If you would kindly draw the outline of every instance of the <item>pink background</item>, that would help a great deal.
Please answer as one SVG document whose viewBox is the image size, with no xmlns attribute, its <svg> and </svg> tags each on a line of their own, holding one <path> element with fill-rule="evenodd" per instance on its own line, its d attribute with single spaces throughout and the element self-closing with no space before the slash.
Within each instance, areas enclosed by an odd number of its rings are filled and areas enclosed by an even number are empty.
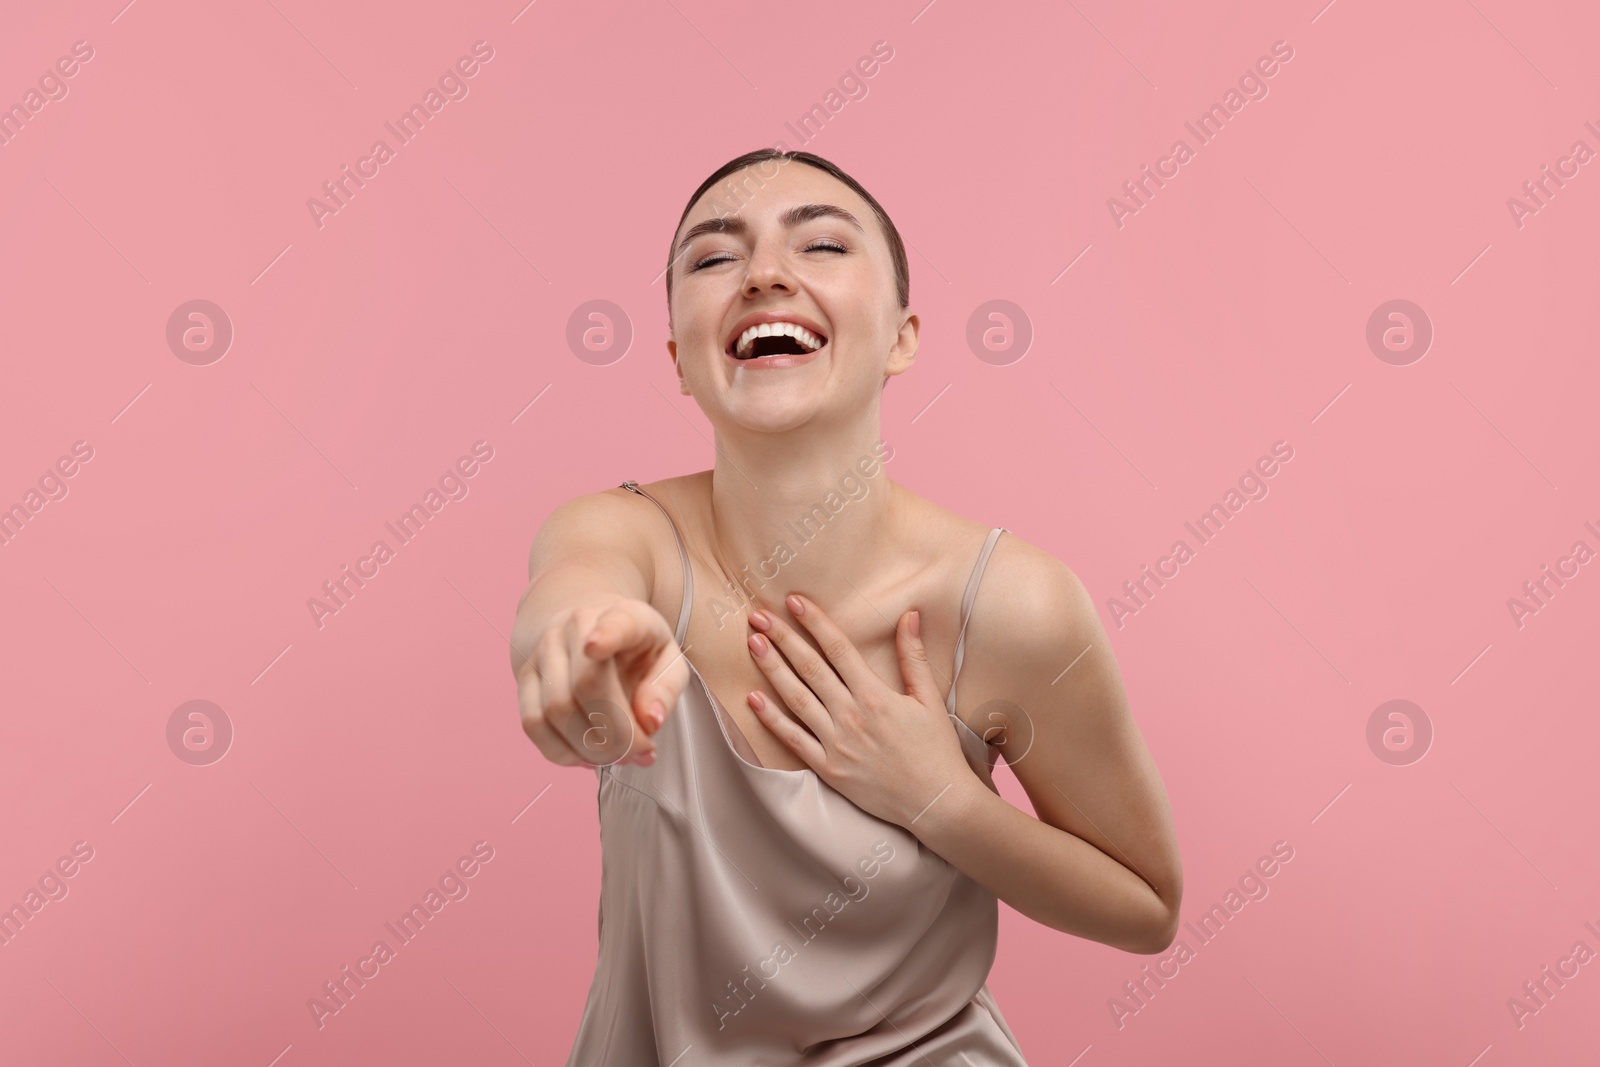
<svg viewBox="0 0 1600 1067">
<path fill-rule="evenodd" d="M 1295 852 L 1268 887 L 1192 960 L 1119 1029 L 1107 1002 L 1152 962 L 1003 914 L 992 986 L 1032 1063 L 1551 1064 L 1600 1045 L 1600 962 L 1591 962 L 1519 1029 L 1506 1001 L 1600 926 L 1595 723 L 1600 567 L 1590 562 L 1519 628 L 1506 602 L 1580 540 L 1600 550 L 1594 354 L 1600 163 L 1591 162 L 1519 228 L 1506 202 L 1600 124 L 1595 14 L 1576 4 L 1451 3 L 982 5 L 953 0 L 767 7 L 714 0 L 406 5 L 102 0 L 9 7 L 0 39 L 0 104 L 18 100 L 80 39 L 95 53 L 1 150 L 0 505 L 16 503 L 80 440 L 94 455 L 0 552 L 5 634 L 0 903 L 16 903 L 80 840 L 94 856 L 0 953 L 0 1059 L 17 1064 L 564 1063 L 593 970 L 599 859 L 593 772 L 549 766 L 520 732 L 506 644 L 532 535 L 552 507 L 580 493 L 709 467 L 708 424 L 671 383 L 660 272 L 683 201 L 725 159 L 775 141 L 881 39 L 894 55 L 807 144 L 871 188 L 911 243 L 912 299 L 925 324 L 919 365 L 885 394 L 891 476 L 963 515 L 1007 528 L 1066 562 L 1105 606 L 1279 440 L 1295 453 L 1227 528 L 1122 627 L 1103 613 L 1136 716 L 1172 796 L 1192 923 L 1280 840 Z M 457 900 L 319 1030 L 306 1004 L 477 841 L 494 850 Z M 320 229 L 305 205 L 479 39 L 494 49 L 467 87 Z M 426 528 L 319 629 L 306 604 L 480 440 L 494 453 Z M 1294 51 L 1252 102 L 1119 229 L 1107 204 L 1280 40 Z M 1420 305 L 1435 331 L 1427 354 L 1403 367 L 1379 359 L 1365 338 L 1373 310 L 1396 298 Z M 1415 701 L 1435 731 L 1423 760 L 1391 766 L 1367 745 L 1368 717 L 1390 699 Z M 223 359 L 194 366 L 167 345 L 168 317 L 196 298 L 220 305 L 236 333 Z M 224 759 L 192 766 L 168 747 L 168 720 L 191 699 L 217 704 L 234 731 Z M 624 309 L 635 335 L 624 357 L 599 366 L 568 348 L 568 317 L 601 298 Z M 1022 359 L 981 361 L 965 341 L 970 317 L 997 298 L 1019 306 L 1034 334 Z"/>
</svg>

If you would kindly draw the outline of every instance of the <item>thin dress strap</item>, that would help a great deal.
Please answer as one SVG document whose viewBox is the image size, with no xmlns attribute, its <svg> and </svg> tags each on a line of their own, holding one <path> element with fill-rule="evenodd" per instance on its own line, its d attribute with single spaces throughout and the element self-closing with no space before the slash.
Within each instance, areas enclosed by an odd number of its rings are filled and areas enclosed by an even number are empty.
<svg viewBox="0 0 1600 1067">
<path fill-rule="evenodd" d="M 669 512 L 652 496 L 641 489 L 635 481 L 622 482 L 621 487 L 651 500 L 666 516 L 671 526 L 682 565 L 683 575 L 683 599 L 676 627 L 675 639 L 680 647 L 684 646 L 693 597 L 693 576 L 687 552 L 675 522 Z"/>
<path fill-rule="evenodd" d="M 994 527 L 989 533 L 972 571 L 963 596 L 961 608 L 961 624 L 954 654 L 955 670 L 946 701 L 947 712 L 953 716 L 956 712 L 956 681 L 963 665 L 965 635 L 976 593 L 987 563 L 1000 534 L 1006 530 L 1002 527 Z"/>
</svg>

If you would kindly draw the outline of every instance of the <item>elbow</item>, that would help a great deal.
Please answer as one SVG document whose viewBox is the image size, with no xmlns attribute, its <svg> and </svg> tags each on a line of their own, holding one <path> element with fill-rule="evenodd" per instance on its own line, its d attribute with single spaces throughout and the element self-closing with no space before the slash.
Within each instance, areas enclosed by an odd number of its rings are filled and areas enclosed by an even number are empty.
<svg viewBox="0 0 1600 1067">
<path fill-rule="evenodd" d="M 1146 921 L 1119 942 L 1106 942 L 1131 953 L 1142 955 L 1156 955 L 1164 952 L 1175 942 L 1179 921 L 1175 911 L 1168 916 L 1164 916 L 1158 921 Z"/>
<path fill-rule="evenodd" d="M 1166 951 L 1175 941 L 1180 919 L 1175 909 L 1169 917 L 1164 918 L 1160 925 L 1152 930 L 1149 936 L 1133 951 L 1139 954 L 1154 955 Z"/>
<path fill-rule="evenodd" d="M 1171 888 L 1166 893 L 1156 893 L 1156 914 L 1146 923 L 1144 936 L 1137 947 L 1131 949 L 1138 954 L 1153 955 L 1166 951 L 1175 941 L 1180 922 L 1182 890 L 1181 885 Z"/>
</svg>

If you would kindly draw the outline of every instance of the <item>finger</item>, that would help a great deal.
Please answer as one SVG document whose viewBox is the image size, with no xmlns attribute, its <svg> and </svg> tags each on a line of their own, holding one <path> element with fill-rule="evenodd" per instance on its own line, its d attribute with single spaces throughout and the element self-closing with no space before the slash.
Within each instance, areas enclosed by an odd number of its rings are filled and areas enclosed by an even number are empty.
<svg viewBox="0 0 1600 1067">
<path fill-rule="evenodd" d="M 610 699 L 598 698 L 584 701 L 583 717 L 588 726 L 582 737 L 584 758 L 599 765 L 608 766 L 617 764 L 638 762 L 640 758 L 654 756 L 655 748 L 626 707 Z"/>
<path fill-rule="evenodd" d="M 642 643 L 653 639 L 652 628 L 648 621 L 621 605 L 614 605 L 601 613 L 581 643 L 581 653 L 591 660 L 605 660 Z"/>
<path fill-rule="evenodd" d="M 827 710 L 838 707 L 853 699 L 851 690 L 835 671 L 830 662 L 807 641 L 803 632 L 789 625 L 770 611 L 757 611 L 748 616 L 750 626 L 764 634 L 779 651 L 801 683 L 811 691 Z"/>
<path fill-rule="evenodd" d="M 533 652 L 534 666 L 532 673 L 539 679 L 538 710 L 541 717 L 552 729 L 561 734 L 575 752 L 581 753 L 576 744 L 581 724 L 574 728 L 572 722 L 574 706 L 570 688 L 566 654 L 560 630 L 552 627 L 541 637 Z"/>
<path fill-rule="evenodd" d="M 684 664 L 674 669 L 673 661 L 682 655 L 656 612 L 618 605 L 603 613 L 582 643 L 582 662 L 592 664 L 600 657 L 616 667 L 621 677 L 621 690 L 642 736 L 647 738 L 658 731 L 688 681 L 688 666 Z"/>
<path fill-rule="evenodd" d="M 540 688 L 537 672 L 529 670 L 519 684 L 520 719 L 525 733 L 548 761 L 565 766 L 580 765 L 584 762 L 561 735 L 549 725 L 542 712 L 540 702 Z"/>
<path fill-rule="evenodd" d="M 757 633 L 751 636 L 747 645 L 757 665 L 784 703 L 809 729 L 812 734 L 826 745 L 831 745 L 834 737 L 834 725 L 831 712 L 815 691 L 798 677 L 778 649 L 766 638 L 776 633 L 779 625 L 776 621 L 766 635 Z M 831 671 L 821 659 L 791 632 L 789 646 L 804 646 L 817 664 L 831 675 Z M 775 717 L 784 718 L 780 711 L 774 709 Z M 760 693 L 752 693 L 750 697 L 761 697 Z"/>
<path fill-rule="evenodd" d="M 788 609 L 814 639 L 829 663 L 846 686 L 859 698 L 869 692 L 883 688 L 883 682 L 864 660 L 852 641 L 815 602 L 796 594 L 791 594 L 784 600 Z"/>
<path fill-rule="evenodd" d="M 651 656 L 639 664 L 638 681 L 633 690 L 632 705 L 634 712 L 649 733 L 654 734 L 675 707 L 691 681 L 689 663 L 675 640 L 666 643 Z"/>
<path fill-rule="evenodd" d="M 921 635 L 919 610 L 912 610 L 903 615 L 897 628 L 897 646 L 902 675 L 907 687 L 907 694 L 929 706 L 943 703 Z"/>
<path fill-rule="evenodd" d="M 627 678 L 635 680 L 645 671 L 650 685 L 633 684 L 627 696 L 630 711 L 637 729 L 629 759 L 654 752 L 655 745 L 646 740 L 658 731 L 686 685 L 688 678 L 687 665 L 660 678 L 676 654 L 676 645 L 659 614 L 635 604 L 615 605 L 601 613 L 585 638 L 578 653 L 586 663 L 611 659 Z"/>
<path fill-rule="evenodd" d="M 820 770 L 826 759 L 826 748 L 806 729 L 787 717 L 760 692 L 752 692 L 746 700 L 764 725 L 812 768 Z"/>
<path fill-rule="evenodd" d="M 584 637 L 582 627 L 574 620 L 569 620 L 567 629 L 569 662 L 573 675 L 570 680 L 578 725 L 567 731 L 569 737 L 578 730 L 579 744 L 575 748 L 586 761 L 606 765 L 617 763 L 654 752 L 655 747 L 628 706 L 617 660 L 613 658 L 597 661 L 586 657 L 578 648 Z"/>
<path fill-rule="evenodd" d="M 581 650 L 586 657 L 597 660 L 608 658 L 614 654 L 620 625 L 613 624 L 613 617 L 617 614 L 609 608 L 599 614 L 590 630 L 584 637 Z"/>
<path fill-rule="evenodd" d="M 592 765 L 610 765 L 627 756 L 635 735 L 641 735 L 623 709 L 613 706 L 611 715 L 605 714 L 606 708 L 591 699 L 582 703 L 573 688 L 571 649 L 576 640 L 576 628 L 570 619 L 566 625 L 552 628 L 541 638 L 537 651 L 537 672 L 540 678 L 540 715 L 549 726 L 562 737 L 581 762 Z"/>
</svg>

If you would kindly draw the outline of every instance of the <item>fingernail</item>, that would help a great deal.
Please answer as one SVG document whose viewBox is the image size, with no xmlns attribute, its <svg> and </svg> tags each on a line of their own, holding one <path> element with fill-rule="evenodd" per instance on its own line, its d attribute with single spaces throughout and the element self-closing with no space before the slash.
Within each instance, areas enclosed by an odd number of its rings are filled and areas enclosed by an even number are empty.
<svg viewBox="0 0 1600 1067">
<path fill-rule="evenodd" d="M 791 594 L 786 599 L 786 603 L 792 613 L 796 616 L 802 615 L 804 611 L 804 605 L 800 598 L 796 595 Z"/>
<path fill-rule="evenodd" d="M 652 752 L 646 753 L 636 757 L 636 762 L 641 765 L 646 766 L 653 765 L 656 761 L 656 755 Z"/>
<path fill-rule="evenodd" d="M 758 630 L 765 632 L 771 627 L 771 621 L 762 611 L 755 611 L 750 616 L 751 625 Z"/>
<path fill-rule="evenodd" d="M 759 634 L 753 634 L 749 639 L 748 643 L 753 653 L 757 656 L 762 656 L 766 653 L 768 644 L 766 638 Z"/>
<path fill-rule="evenodd" d="M 652 703 L 647 713 L 652 723 L 652 733 L 659 730 L 664 722 L 665 714 L 664 704 L 659 700 Z"/>
<path fill-rule="evenodd" d="M 911 614 L 909 622 L 909 629 L 912 636 L 920 638 L 920 610 L 914 610 Z"/>
</svg>

